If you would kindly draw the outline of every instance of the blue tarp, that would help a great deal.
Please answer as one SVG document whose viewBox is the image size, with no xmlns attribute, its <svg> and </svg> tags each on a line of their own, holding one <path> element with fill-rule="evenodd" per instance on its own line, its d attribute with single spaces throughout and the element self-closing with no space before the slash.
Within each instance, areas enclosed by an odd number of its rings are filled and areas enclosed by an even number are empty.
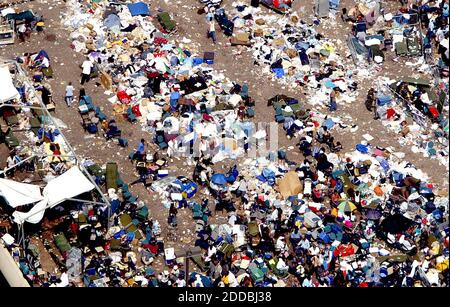
<svg viewBox="0 0 450 307">
<path fill-rule="evenodd" d="M 362 144 L 357 144 L 356 147 L 356 149 L 360 152 L 365 154 L 368 153 L 369 149 L 368 151 L 368 147 Z"/>
<path fill-rule="evenodd" d="M 377 103 L 379 106 L 383 106 L 392 101 L 392 98 L 390 96 L 384 95 L 379 95 L 377 98 Z"/>
<path fill-rule="evenodd" d="M 236 166 L 234 166 L 227 175 L 226 179 L 228 183 L 232 183 L 231 184 L 235 182 L 239 174 L 239 173 Z"/>
<path fill-rule="evenodd" d="M 337 9 L 339 7 L 340 1 L 341 0 L 330 0 L 329 3 L 330 8 L 333 9 Z"/>
<path fill-rule="evenodd" d="M 328 130 L 330 130 L 334 127 L 335 123 L 331 118 L 328 118 L 323 124 L 323 126 L 327 127 Z"/>
<path fill-rule="evenodd" d="M 42 59 L 43 58 L 47 58 L 50 62 L 50 58 L 48 54 L 45 50 L 41 50 L 38 54 L 36 58 L 36 60 Z"/>
<path fill-rule="evenodd" d="M 281 68 L 276 68 L 272 69 L 275 74 L 277 78 L 282 78 L 284 75 L 284 70 Z"/>
<path fill-rule="evenodd" d="M 211 180 L 214 184 L 219 185 L 225 185 L 227 182 L 227 177 L 223 174 L 219 174 L 221 173 L 212 175 Z"/>
<path fill-rule="evenodd" d="M 141 15 L 146 16 L 150 15 L 150 11 L 147 4 L 143 2 L 139 2 L 132 4 L 128 4 L 128 8 L 132 16 L 136 16 Z"/>
<path fill-rule="evenodd" d="M 325 84 L 326 88 L 330 88 L 332 89 L 336 87 L 338 87 L 331 81 L 329 80 L 325 82 Z"/>
</svg>

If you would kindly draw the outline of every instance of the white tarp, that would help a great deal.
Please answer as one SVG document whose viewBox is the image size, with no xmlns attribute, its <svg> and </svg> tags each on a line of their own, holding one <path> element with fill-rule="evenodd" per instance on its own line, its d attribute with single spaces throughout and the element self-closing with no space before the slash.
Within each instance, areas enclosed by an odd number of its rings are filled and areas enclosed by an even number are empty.
<svg viewBox="0 0 450 307">
<path fill-rule="evenodd" d="M 36 185 L 22 183 L 7 179 L 0 178 L 0 195 L 3 196 L 9 205 L 14 208 L 25 205 L 37 202 L 42 200 L 43 198 L 40 191 L 40 187 Z"/>
<path fill-rule="evenodd" d="M 19 224 L 23 224 L 26 221 L 30 223 L 35 224 L 39 223 L 42 219 L 44 215 L 46 207 L 48 203 L 48 199 L 46 198 L 45 198 L 34 206 L 30 211 L 24 213 L 24 212 L 15 211 L 12 215 L 15 223 Z"/>
<path fill-rule="evenodd" d="M 7 66 L 3 66 L 1 67 L 0 68 L 0 103 L 3 103 L 16 98 L 20 98 L 20 95 L 14 85 L 12 81 L 11 75 Z"/>
<path fill-rule="evenodd" d="M 72 198 L 86 192 L 93 190 L 95 187 L 77 167 L 73 167 L 62 175 L 50 181 L 44 189 L 43 193 L 44 197 L 41 196 L 42 201 L 37 204 L 29 211 L 25 213 L 16 211 L 13 213 L 14 221 L 19 224 L 26 222 L 36 224 L 43 218 L 45 209 L 54 207 L 65 200 Z"/>
<path fill-rule="evenodd" d="M 76 196 L 89 191 L 93 190 L 95 187 L 77 167 L 73 167 L 62 175 L 50 181 L 44 189 L 43 195 L 48 198 L 48 208 L 53 207 L 65 200 Z"/>
</svg>

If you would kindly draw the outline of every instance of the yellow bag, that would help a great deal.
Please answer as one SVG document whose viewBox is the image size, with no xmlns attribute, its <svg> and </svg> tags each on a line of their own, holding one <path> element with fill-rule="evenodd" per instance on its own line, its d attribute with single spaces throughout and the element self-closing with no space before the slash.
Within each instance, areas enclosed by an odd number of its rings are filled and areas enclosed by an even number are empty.
<svg viewBox="0 0 450 307">
<path fill-rule="evenodd" d="M 229 275 L 222 277 L 222 282 L 226 285 L 230 284 L 229 283 L 228 276 Z"/>
<path fill-rule="evenodd" d="M 338 215 L 338 209 L 337 208 L 333 208 L 331 212 L 331 215 L 335 217 L 339 216 Z"/>
</svg>

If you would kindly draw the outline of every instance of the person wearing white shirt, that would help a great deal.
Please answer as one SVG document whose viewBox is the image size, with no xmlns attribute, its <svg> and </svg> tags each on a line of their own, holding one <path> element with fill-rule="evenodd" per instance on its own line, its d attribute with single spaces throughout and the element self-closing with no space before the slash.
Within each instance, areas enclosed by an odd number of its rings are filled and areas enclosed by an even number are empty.
<svg viewBox="0 0 450 307">
<path fill-rule="evenodd" d="M 215 25 L 214 21 L 210 21 L 209 24 L 208 38 L 211 38 L 212 39 L 214 44 L 216 43 L 216 38 Z"/>
<path fill-rule="evenodd" d="M 82 63 L 82 68 L 81 85 L 82 85 L 85 83 L 89 82 L 90 78 L 91 71 L 93 67 L 93 63 L 88 59 Z"/>
<path fill-rule="evenodd" d="M 180 277 L 174 282 L 177 287 L 184 287 L 186 286 L 186 282 L 184 278 Z"/>
</svg>

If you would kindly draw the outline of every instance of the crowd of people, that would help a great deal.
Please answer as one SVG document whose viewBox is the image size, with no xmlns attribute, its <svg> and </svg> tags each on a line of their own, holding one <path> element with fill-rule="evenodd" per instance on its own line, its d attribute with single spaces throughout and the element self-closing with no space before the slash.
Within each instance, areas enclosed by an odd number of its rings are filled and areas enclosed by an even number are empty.
<svg viewBox="0 0 450 307">
<path fill-rule="evenodd" d="M 232 82 L 210 68 L 207 57 L 201 57 L 171 43 L 170 38 L 156 30 L 146 11 L 138 12 L 123 3 L 112 7 L 106 1 L 94 4 L 72 0 L 67 2 L 69 12 L 64 21 L 72 29 L 73 49 L 84 54 L 86 59 L 81 66 L 81 87 L 98 77 L 103 85 L 115 94 L 110 98 L 118 115 L 142 126 L 146 132 L 128 158 L 136 168 L 137 179 L 129 184 L 123 181 L 115 162 L 103 167 L 88 159 L 82 163 L 106 194 L 110 205 L 74 201 L 47 211 L 45 220 L 30 229 L 45 238 L 44 245 L 59 270 L 58 274 L 42 274 L 36 244 L 27 239 L 26 257 L 18 244 L 13 245 L 11 254 L 30 283 L 37 286 L 222 287 L 380 287 L 449 286 L 448 195 L 439 194 L 428 176 L 390 147 L 385 148 L 364 140 L 346 153 L 336 130 L 349 128 L 333 116 L 339 108 L 339 102 L 352 99 L 358 87 L 350 71 L 346 71 L 333 45 L 313 28 L 292 15 L 265 30 L 270 36 L 257 36 L 253 48 L 256 63 L 269 67 L 268 72 L 280 81 L 309 90 L 312 108 L 297 110 L 298 101 L 285 97 L 268 102 L 275 108 L 275 121 L 279 123 L 301 157 L 299 161 L 292 161 L 291 152 L 277 150 L 242 163 L 240 157 L 255 145 L 248 127 L 255 103 L 248 92 L 248 85 Z M 171 254 L 169 240 L 164 237 L 160 221 L 152 216 L 149 208 L 160 211 L 165 207 L 168 230 L 180 228 L 180 215 L 191 211 L 195 230 L 191 245 L 200 251 L 189 258 L 197 265 L 195 271 L 190 273 L 176 255 Z M 412 9 L 427 13 L 419 16 L 436 44 L 442 63 L 448 66 L 448 48 L 440 47 L 448 37 L 448 1 L 441 1 L 438 6 L 420 6 Z M 51 93 L 35 71 L 50 68 L 50 57 L 43 51 L 26 57 L 22 62 L 27 66 L 45 105 L 51 104 Z M 375 119 L 402 119 L 391 106 L 380 105 L 382 98 L 375 88 L 370 88 L 364 105 Z M 193 173 L 173 178 L 163 171 L 170 158 L 181 152 L 194 156 Z M 435 117 L 424 92 L 402 85 L 394 90 L 427 116 Z M 48 146 L 54 164 L 65 164 L 58 131 L 40 131 L 41 145 Z M 141 182 L 148 190 L 159 191 L 156 186 L 162 184 L 161 203 L 147 204 L 129 190 Z M 204 7 L 209 37 L 216 44 L 215 20 L 217 4 Z M 119 130 L 114 119 L 102 119 L 106 139 L 116 138 Z M 74 103 L 76 86 L 67 82 L 64 100 L 69 108 Z M 8 177 L 14 178 L 14 164 L 21 160 L 15 151 L 7 159 Z M 344 20 L 359 23 L 362 17 L 353 10 L 343 12 Z M 82 90 L 77 103 L 92 108 L 86 93 Z M 249 6 L 237 5 L 237 17 L 255 10 Z M 219 169 L 217 162 L 223 162 L 232 167 Z M 405 124 L 401 124 L 404 137 L 409 133 Z M 312 109 L 319 105 L 328 107 L 327 111 Z M 234 145 L 243 141 L 244 147 L 236 149 Z M 277 8 L 283 8 L 283 1 L 276 1 Z"/>
</svg>

